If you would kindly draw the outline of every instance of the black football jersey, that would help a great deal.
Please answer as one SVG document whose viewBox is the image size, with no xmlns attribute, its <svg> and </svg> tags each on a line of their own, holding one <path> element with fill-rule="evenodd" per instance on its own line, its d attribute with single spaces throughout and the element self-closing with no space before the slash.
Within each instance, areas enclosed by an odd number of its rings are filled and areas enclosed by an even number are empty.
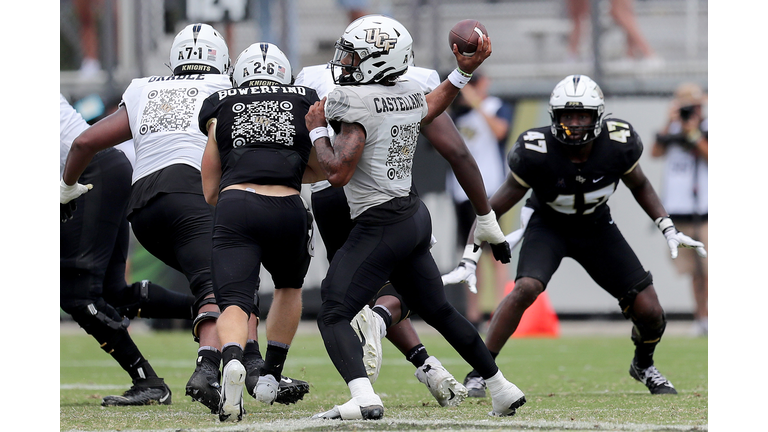
<svg viewBox="0 0 768 432">
<path fill-rule="evenodd" d="M 594 140 L 593 148 L 586 162 L 577 164 L 572 162 L 564 150 L 565 145 L 553 137 L 550 126 L 531 129 L 520 135 L 508 156 L 508 164 L 513 174 L 526 185 L 532 188 L 532 194 L 527 204 L 543 216 L 563 223 L 586 222 L 610 217 L 610 211 L 606 203 L 618 186 L 622 176 L 634 169 L 642 153 L 642 141 L 629 122 L 617 119 L 606 119 L 603 123 L 601 134 Z"/>
<path fill-rule="evenodd" d="M 302 178 L 312 147 L 305 121 L 305 117 L 311 105 L 319 100 L 316 91 L 305 86 L 284 85 L 267 81 L 251 81 L 251 86 L 222 90 L 212 94 L 204 102 L 199 115 L 199 129 L 207 135 L 207 125 L 210 119 L 217 119 L 216 136 L 222 167 L 221 189 L 234 184 L 249 183 L 268 185 L 284 185 L 300 190 Z"/>
</svg>

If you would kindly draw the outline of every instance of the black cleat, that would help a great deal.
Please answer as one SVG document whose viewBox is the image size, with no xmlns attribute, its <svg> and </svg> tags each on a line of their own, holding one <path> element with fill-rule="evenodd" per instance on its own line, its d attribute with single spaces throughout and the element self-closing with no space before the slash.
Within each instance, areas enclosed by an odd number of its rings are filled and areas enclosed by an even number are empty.
<svg viewBox="0 0 768 432">
<path fill-rule="evenodd" d="M 305 381 L 289 378 L 282 375 L 279 384 L 278 393 L 275 402 L 287 405 L 295 403 L 303 399 L 304 395 L 309 392 L 309 384 Z"/>
<path fill-rule="evenodd" d="M 651 394 L 677 394 L 676 390 L 670 381 L 665 378 L 653 365 L 644 369 L 637 367 L 633 359 L 633 361 L 630 366 L 629 373 L 633 378 L 646 385 Z"/>
<path fill-rule="evenodd" d="M 245 380 L 245 389 L 249 395 L 253 396 L 256 386 L 258 382 L 261 368 L 264 364 L 264 361 L 262 357 L 258 357 L 254 355 L 244 356 L 243 363 L 247 374 Z"/>
<path fill-rule="evenodd" d="M 169 405 L 172 403 L 171 390 L 164 382 L 162 378 L 150 378 L 134 380 L 132 387 L 121 395 L 113 395 L 104 397 L 101 406 L 127 406 L 150 405 Z"/>
<path fill-rule="evenodd" d="M 221 386 L 220 385 L 221 374 L 218 366 L 208 359 L 198 355 L 196 369 L 186 385 L 186 395 L 191 397 L 193 401 L 198 401 L 210 409 L 212 414 L 218 413 L 219 407 Z"/>
</svg>

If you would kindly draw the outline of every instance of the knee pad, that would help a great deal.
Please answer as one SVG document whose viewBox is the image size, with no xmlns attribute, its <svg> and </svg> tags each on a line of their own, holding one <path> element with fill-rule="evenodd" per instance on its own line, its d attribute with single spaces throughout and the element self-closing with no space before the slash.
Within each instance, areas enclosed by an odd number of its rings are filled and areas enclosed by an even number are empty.
<svg viewBox="0 0 768 432">
<path fill-rule="evenodd" d="M 647 272 L 645 278 L 629 290 L 623 297 L 619 298 L 619 304 L 622 314 L 626 319 L 630 319 L 632 315 L 632 310 L 636 298 L 639 293 L 652 284 L 652 276 L 650 272 Z"/>
<path fill-rule="evenodd" d="M 666 315 L 662 313 L 660 324 L 656 323 L 652 324 L 643 323 L 638 321 L 633 321 L 634 326 L 633 326 L 631 338 L 635 345 L 648 344 L 654 344 L 659 342 L 665 330 L 667 324 Z"/>
<path fill-rule="evenodd" d="M 192 332 L 195 342 L 200 342 L 199 335 L 199 325 L 203 322 L 209 320 L 216 321 L 221 314 L 218 312 L 201 312 L 193 321 L 192 328 Z"/>
<path fill-rule="evenodd" d="M 318 315 L 318 324 L 324 326 L 331 326 L 340 322 L 346 321 L 348 324 L 354 317 L 356 312 L 351 312 L 351 315 L 341 303 L 333 302 L 328 301 L 322 306 Z"/>
<path fill-rule="evenodd" d="M 127 335 L 127 329 L 130 323 L 128 319 L 121 316 L 101 298 L 94 301 L 83 300 L 63 305 L 63 309 L 70 314 L 73 318 L 85 331 L 96 339 L 101 344 L 101 348 L 110 354 L 119 341 Z"/>
</svg>

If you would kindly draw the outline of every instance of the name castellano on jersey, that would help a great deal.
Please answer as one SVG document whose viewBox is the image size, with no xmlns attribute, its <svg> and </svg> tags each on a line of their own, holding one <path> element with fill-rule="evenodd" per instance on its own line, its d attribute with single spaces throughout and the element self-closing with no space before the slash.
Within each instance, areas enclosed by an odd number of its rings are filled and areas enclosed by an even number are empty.
<svg viewBox="0 0 768 432">
<path fill-rule="evenodd" d="M 405 111 L 421 108 L 425 105 L 424 93 L 418 92 L 404 96 L 388 97 L 374 97 L 373 102 L 375 110 L 378 113 Z"/>
</svg>

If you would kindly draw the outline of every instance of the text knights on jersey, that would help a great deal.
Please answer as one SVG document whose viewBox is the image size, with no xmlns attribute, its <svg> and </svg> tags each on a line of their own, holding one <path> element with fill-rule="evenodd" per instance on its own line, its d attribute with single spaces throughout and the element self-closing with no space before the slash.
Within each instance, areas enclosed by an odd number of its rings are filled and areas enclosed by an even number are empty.
<svg viewBox="0 0 768 432">
<path fill-rule="evenodd" d="M 396 97 L 383 97 L 381 98 L 377 97 L 373 98 L 374 106 L 377 113 L 400 111 L 404 111 L 422 108 L 425 103 L 423 93 L 413 93 L 404 97 L 400 96 Z"/>
</svg>

